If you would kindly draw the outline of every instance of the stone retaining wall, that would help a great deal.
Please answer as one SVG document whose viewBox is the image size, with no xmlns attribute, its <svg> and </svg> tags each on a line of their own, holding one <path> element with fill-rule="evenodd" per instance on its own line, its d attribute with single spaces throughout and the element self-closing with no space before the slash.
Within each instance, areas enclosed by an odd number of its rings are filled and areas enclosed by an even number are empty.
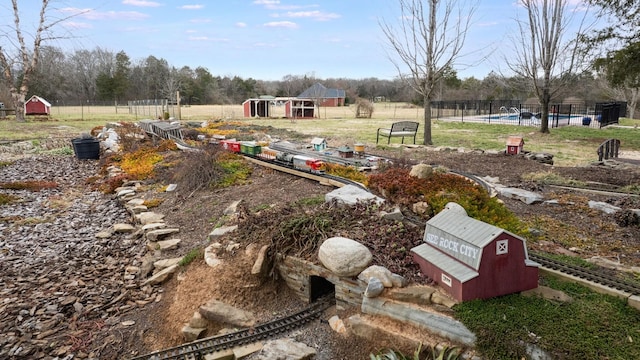
<svg viewBox="0 0 640 360">
<path fill-rule="evenodd" d="M 295 291 L 300 298 L 307 303 L 311 301 L 311 289 L 309 281 L 311 276 L 318 276 L 323 278 L 332 283 L 335 287 L 336 305 L 344 307 L 353 306 L 359 308 L 362 303 L 362 299 L 366 284 L 355 279 L 343 278 L 337 276 L 325 268 L 321 266 L 305 260 L 290 256 L 288 256 L 281 259 L 278 269 L 281 276 L 290 288 Z"/>
</svg>

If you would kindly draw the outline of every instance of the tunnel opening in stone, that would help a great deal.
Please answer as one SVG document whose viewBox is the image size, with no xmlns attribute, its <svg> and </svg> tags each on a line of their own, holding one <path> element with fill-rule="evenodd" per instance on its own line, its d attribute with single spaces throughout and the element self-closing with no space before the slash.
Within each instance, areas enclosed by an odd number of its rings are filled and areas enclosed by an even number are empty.
<svg viewBox="0 0 640 360">
<path fill-rule="evenodd" d="M 311 275 L 309 280 L 310 288 L 310 302 L 312 303 L 323 297 L 328 295 L 335 294 L 335 285 L 331 282 L 324 278 L 319 276 L 315 276 Z"/>
</svg>

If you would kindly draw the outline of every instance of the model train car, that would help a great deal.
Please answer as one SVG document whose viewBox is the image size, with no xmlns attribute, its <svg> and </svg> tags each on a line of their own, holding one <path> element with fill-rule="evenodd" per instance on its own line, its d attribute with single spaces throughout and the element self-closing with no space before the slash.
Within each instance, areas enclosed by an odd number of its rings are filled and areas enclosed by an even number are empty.
<svg viewBox="0 0 640 360">
<path fill-rule="evenodd" d="M 296 155 L 287 153 L 264 147 L 254 142 L 240 142 L 233 140 L 222 140 L 220 143 L 223 148 L 230 151 L 271 161 L 291 167 L 298 170 L 306 171 L 311 173 L 320 174 L 324 173 L 324 162 L 321 160 L 301 155 Z"/>
</svg>

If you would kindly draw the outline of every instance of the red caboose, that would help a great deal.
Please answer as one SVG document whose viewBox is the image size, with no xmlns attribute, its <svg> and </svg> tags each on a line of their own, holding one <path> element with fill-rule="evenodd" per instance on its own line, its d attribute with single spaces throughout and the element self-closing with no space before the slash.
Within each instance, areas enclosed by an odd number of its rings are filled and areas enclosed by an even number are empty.
<svg viewBox="0 0 640 360">
<path fill-rule="evenodd" d="M 231 140 L 221 140 L 220 143 L 223 148 L 223 149 L 234 152 L 239 153 L 241 149 L 241 145 L 239 141 Z"/>
<path fill-rule="evenodd" d="M 463 207 L 455 203 L 449 203 L 442 211 L 428 221 L 425 230 L 424 243 L 411 250 L 415 262 L 419 264 L 422 273 L 438 283 L 458 301 L 489 298 L 518 292 L 538 287 L 538 264 L 528 259 L 525 240 L 500 228 L 469 217 Z"/>
</svg>

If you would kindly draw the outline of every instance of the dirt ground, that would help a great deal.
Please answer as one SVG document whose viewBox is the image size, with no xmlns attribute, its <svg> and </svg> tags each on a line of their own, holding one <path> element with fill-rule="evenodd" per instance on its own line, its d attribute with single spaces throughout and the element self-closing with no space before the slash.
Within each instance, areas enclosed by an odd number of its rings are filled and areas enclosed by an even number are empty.
<svg viewBox="0 0 640 360">
<path fill-rule="evenodd" d="M 526 173 L 547 173 L 582 182 L 592 188 L 611 189 L 640 183 L 640 166 L 618 169 L 602 166 L 562 168 L 544 164 L 518 156 L 499 154 L 462 153 L 455 151 L 434 151 L 417 147 L 377 152 L 383 155 L 414 163 L 423 162 L 482 177 L 498 177 L 501 184 L 540 192 L 549 200 L 558 200 L 558 204 L 541 204 L 527 205 L 517 200 L 501 199 L 517 216 L 535 230 L 536 237 L 528 240 L 528 246 L 532 249 L 583 257 L 602 256 L 632 266 L 640 266 L 640 224 L 627 224 L 618 217 L 590 209 L 585 205 L 588 200 L 605 201 L 626 209 L 640 209 L 639 197 L 570 190 L 522 179 Z M 182 344 L 180 330 L 202 303 L 214 298 L 253 312 L 260 322 L 287 314 L 305 305 L 281 282 L 257 278 L 250 274 L 257 250 L 269 239 L 253 238 L 239 238 L 231 236 L 223 238 L 222 243 L 238 242 L 242 245 L 237 250 L 223 254 L 223 265 L 212 269 L 200 259 L 183 268 L 179 274 L 163 285 L 163 296 L 159 301 L 123 315 L 121 321 L 133 320 L 136 324 L 122 331 L 111 347 L 103 350 L 104 358 L 125 358 Z M 255 216 L 268 209 L 277 209 L 296 200 L 322 196 L 334 188 L 255 165 L 249 183 L 219 190 L 190 192 L 178 191 L 170 193 L 147 192 L 146 196 L 165 200 L 153 211 L 165 214 L 167 225 L 180 228 L 181 247 L 162 257 L 182 256 L 191 249 L 205 247 L 210 244 L 207 235 L 218 225 L 235 221 L 224 217 L 223 212 L 233 201 L 242 200 L 242 210 Z M 366 359 L 369 353 L 388 346 L 411 351 L 407 343 L 369 342 L 350 336 L 339 335 L 331 331 L 325 321 L 335 313 L 344 319 L 354 310 L 339 311 L 334 308 L 327 312 L 323 320 L 291 334 L 296 339 L 316 348 L 318 352 L 316 359 Z M 440 340 L 410 328 L 418 340 L 436 343 Z M 210 328 L 206 336 L 214 335 L 220 328 Z M 390 320 L 389 327 L 407 328 Z"/>
</svg>

